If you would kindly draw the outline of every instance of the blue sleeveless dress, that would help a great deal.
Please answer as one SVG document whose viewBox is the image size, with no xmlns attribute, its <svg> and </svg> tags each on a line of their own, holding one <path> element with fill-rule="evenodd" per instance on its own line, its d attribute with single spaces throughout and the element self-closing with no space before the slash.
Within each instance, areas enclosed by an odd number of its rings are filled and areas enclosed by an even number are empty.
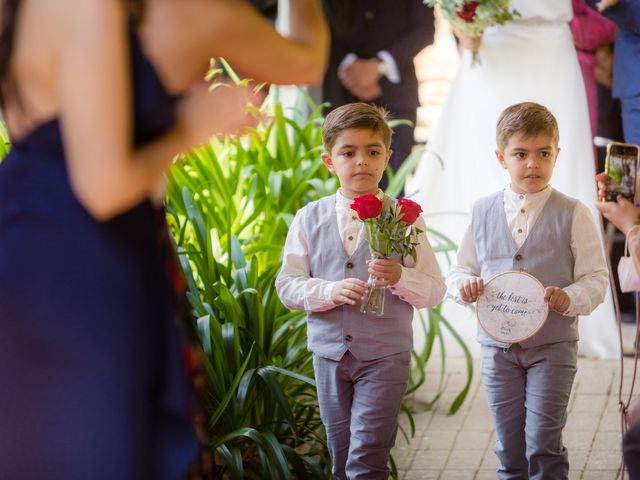
<svg viewBox="0 0 640 480">
<path fill-rule="evenodd" d="M 162 213 L 146 202 L 107 222 L 97 222 L 82 207 L 71 191 L 58 119 L 50 119 L 14 145 L 0 167 L 0 479 L 107 479 L 111 480 L 174 479 L 182 477 L 196 454 L 197 444 L 191 423 L 190 394 L 183 366 L 179 332 L 175 320 L 176 294 L 166 269 L 166 232 Z M 133 75 L 135 140 L 138 145 L 162 135 L 174 122 L 174 103 L 140 48 L 136 36 L 131 34 L 131 60 Z"/>
</svg>

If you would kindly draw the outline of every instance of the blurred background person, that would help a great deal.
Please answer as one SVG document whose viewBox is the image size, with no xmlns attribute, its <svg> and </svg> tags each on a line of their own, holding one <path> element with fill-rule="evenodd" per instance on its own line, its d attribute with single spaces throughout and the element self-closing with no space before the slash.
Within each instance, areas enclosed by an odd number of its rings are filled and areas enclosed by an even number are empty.
<svg viewBox="0 0 640 480">
<path fill-rule="evenodd" d="M 604 201 L 606 176 L 603 172 L 596 176 L 599 188 L 599 200 L 595 205 L 603 216 L 619 229 L 625 236 L 629 253 L 635 269 L 636 277 L 640 276 L 640 210 L 622 196 L 618 196 L 616 201 Z M 629 405 L 629 410 L 625 413 L 629 428 L 623 438 L 623 448 L 624 460 L 631 480 L 640 480 L 640 405 L 636 397 Z"/>
<path fill-rule="evenodd" d="M 191 421 L 190 395 L 183 369 L 176 305 L 177 269 L 162 212 L 147 197 L 178 153 L 205 142 L 214 134 L 237 133 L 257 122 L 246 109 L 249 102 L 260 103 L 262 95 L 253 95 L 250 87 L 227 86 L 210 92 L 202 80 L 211 57 L 224 56 L 241 75 L 272 83 L 316 83 L 323 73 L 328 35 L 316 0 L 292 0 L 290 38 L 282 38 L 257 11 L 242 1 L 165 0 L 131 1 L 62 0 L 2 0 L 0 42 L 0 103 L 14 146 L 0 166 L 0 379 L 5 387 L 0 394 L 0 479 L 174 479 L 182 477 L 198 448 Z M 198 477 L 200 466 L 194 464 L 190 473 Z M 189 319 L 180 324 L 189 333 Z"/>
<path fill-rule="evenodd" d="M 574 15 L 570 25 L 585 85 L 592 137 L 597 134 L 598 122 L 598 100 L 596 70 L 598 64 L 597 51 L 610 49 L 614 41 L 616 27 L 614 23 L 589 8 L 583 0 L 573 0 L 572 3 Z"/>
<path fill-rule="evenodd" d="M 593 19 L 584 25 L 582 37 L 606 37 L 598 26 L 603 20 L 617 23 L 615 43 L 601 46 L 595 50 L 595 67 L 593 72 L 596 83 L 598 117 L 595 135 L 601 138 L 597 142 L 597 172 L 605 169 L 606 144 L 611 140 L 636 144 L 640 142 L 640 69 L 635 61 L 640 55 L 640 2 L 634 1 L 619 2 L 615 0 L 598 1 L 586 0 L 590 7 L 586 12 L 581 8 L 579 13 Z M 627 323 L 635 323 L 635 299 L 633 293 L 624 293 L 620 291 L 617 269 L 613 268 L 613 273 L 623 321 Z M 624 250 L 624 235 L 617 234 L 614 225 L 607 225 L 611 262 L 616 265 Z M 633 341 L 625 345 L 625 353 L 634 353 Z M 587 55 L 581 52 L 580 47 L 576 42 L 580 59 Z M 590 96 L 590 109 L 594 102 Z"/>
<path fill-rule="evenodd" d="M 621 101 L 624 138 L 626 143 L 640 144 L 640 65 L 637 60 L 640 56 L 640 2 L 633 0 L 628 1 L 608 0 L 586 0 L 588 5 L 596 9 L 618 26 L 615 41 L 615 48 L 613 62 L 613 96 Z"/>
</svg>

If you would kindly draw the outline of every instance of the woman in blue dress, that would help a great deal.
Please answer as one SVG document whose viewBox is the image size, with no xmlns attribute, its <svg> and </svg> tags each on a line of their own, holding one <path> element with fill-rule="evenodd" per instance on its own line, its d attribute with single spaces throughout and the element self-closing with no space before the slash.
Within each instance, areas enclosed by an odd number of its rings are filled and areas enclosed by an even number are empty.
<svg viewBox="0 0 640 480">
<path fill-rule="evenodd" d="M 176 315 L 176 293 L 170 277 L 174 264 L 161 211 L 147 199 L 176 154 L 206 141 L 212 134 L 237 131 L 255 121 L 244 110 L 252 95 L 246 87 L 217 88 L 210 95 L 200 83 L 211 57 L 224 56 L 242 75 L 273 83 L 312 83 L 321 77 L 326 48 L 326 30 L 314 0 L 292 1 L 292 28 L 289 40 L 279 36 L 257 12 L 241 1 L 163 0 L 133 1 L 97 0 L 2 0 L 0 42 L 0 103 L 14 146 L 0 165 L 0 447 L 0 479 L 176 479 L 185 474 L 197 450 Z"/>
</svg>

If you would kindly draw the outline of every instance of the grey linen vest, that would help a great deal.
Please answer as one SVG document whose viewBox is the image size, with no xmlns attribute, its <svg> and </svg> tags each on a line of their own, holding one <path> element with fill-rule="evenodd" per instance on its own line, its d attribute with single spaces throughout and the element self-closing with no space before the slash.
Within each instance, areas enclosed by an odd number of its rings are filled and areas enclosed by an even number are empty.
<svg viewBox="0 0 640 480">
<path fill-rule="evenodd" d="M 515 270 L 526 271 L 535 277 L 545 286 L 565 287 L 573 283 L 574 259 L 570 244 L 573 216 L 577 201 L 553 190 L 534 225 L 519 250 L 514 242 L 507 221 L 503 201 L 504 192 L 500 191 L 476 202 L 473 209 L 472 230 L 481 276 L 486 282 L 495 275 L 506 271 Z M 578 340 L 577 317 L 566 317 L 550 310 L 547 320 L 538 333 L 520 344 L 524 349 L 557 342 Z M 506 345 L 489 338 L 479 326 L 477 340 L 484 345 L 506 347 Z"/>
<path fill-rule="evenodd" d="M 315 354 L 338 362 L 347 350 L 358 360 L 367 361 L 410 350 L 412 346 L 413 338 L 412 327 L 413 307 L 385 289 L 385 303 L 384 316 L 363 315 L 359 310 L 361 304 L 337 306 L 329 311 L 308 313 L 307 325 L 308 348 Z M 308 258 L 311 277 L 332 281 L 337 281 L 353 277 L 366 281 L 368 277 L 366 261 L 371 258 L 368 239 L 364 235 L 352 256 L 347 256 L 339 232 L 335 207 L 335 194 L 309 204 L 304 225 L 308 246 Z M 393 255 L 394 260 L 400 261 L 399 256 Z"/>
</svg>

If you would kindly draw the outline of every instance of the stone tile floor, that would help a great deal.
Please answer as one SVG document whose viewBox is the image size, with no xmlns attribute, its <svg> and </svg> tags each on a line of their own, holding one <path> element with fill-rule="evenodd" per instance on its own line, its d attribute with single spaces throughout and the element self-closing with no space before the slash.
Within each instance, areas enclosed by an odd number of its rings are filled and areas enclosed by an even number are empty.
<svg viewBox="0 0 640 480">
<path fill-rule="evenodd" d="M 451 417 L 446 414 L 449 405 L 466 380 L 466 370 L 463 358 L 447 358 L 444 394 L 433 409 L 415 414 L 416 434 L 409 444 L 399 435 L 393 453 L 402 480 L 473 480 L 496 479 L 497 461 L 492 449 L 494 432 L 483 389 L 479 381 L 478 362 L 474 362 L 474 377 L 468 398 L 458 412 Z M 620 479 L 621 448 L 620 417 L 618 410 L 619 361 L 580 358 L 569 406 L 568 420 L 564 433 L 565 444 L 569 452 L 570 480 L 613 480 Z M 427 370 L 427 383 L 413 395 L 416 405 L 430 401 L 435 392 L 435 385 L 439 380 L 439 364 L 434 360 Z M 633 358 L 625 358 L 624 378 L 627 392 L 633 366 Z M 401 417 L 401 423 L 407 425 L 406 419 Z"/>
</svg>

